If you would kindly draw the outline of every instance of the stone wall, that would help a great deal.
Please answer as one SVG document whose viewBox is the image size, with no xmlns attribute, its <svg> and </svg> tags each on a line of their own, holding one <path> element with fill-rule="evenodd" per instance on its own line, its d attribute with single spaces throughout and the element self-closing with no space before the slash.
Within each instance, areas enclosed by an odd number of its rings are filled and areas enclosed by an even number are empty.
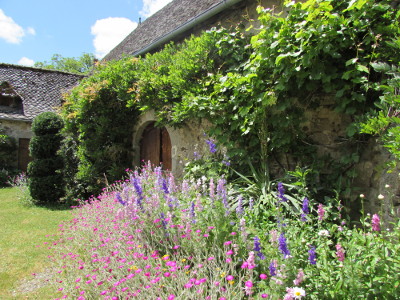
<svg viewBox="0 0 400 300">
<path fill-rule="evenodd" d="M 18 140 L 20 138 L 29 138 L 29 140 L 32 136 L 31 126 L 31 122 L 20 121 L 6 120 L 0 120 L 0 128 L 4 130 L 5 134 L 6 134 L 13 137 Z"/>
</svg>

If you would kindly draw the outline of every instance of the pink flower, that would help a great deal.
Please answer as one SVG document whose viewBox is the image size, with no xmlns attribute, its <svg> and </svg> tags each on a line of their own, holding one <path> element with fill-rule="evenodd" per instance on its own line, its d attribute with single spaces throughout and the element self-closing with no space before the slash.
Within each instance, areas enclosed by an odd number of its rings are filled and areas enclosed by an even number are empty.
<svg viewBox="0 0 400 300">
<path fill-rule="evenodd" d="M 301 284 L 301 283 L 304 279 L 304 273 L 302 269 L 299 269 L 296 279 L 294 280 L 293 281 L 296 286 Z"/>
<path fill-rule="evenodd" d="M 228 250 L 226 253 L 226 255 L 232 255 L 234 253 L 233 250 Z"/>
<path fill-rule="evenodd" d="M 342 262 L 344 261 L 345 257 L 345 251 L 340 244 L 337 244 L 336 247 L 336 251 L 337 249 L 336 253 L 337 259 Z"/>
<path fill-rule="evenodd" d="M 168 300 L 174 300 L 175 299 L 175 295 L 173 294 L 172 294 L 168 296 Z"/>
<path fill-rule="evenodd" d="M 267 298 L 268 296 L 268 294 L 262 294 L 261 297 L 263 298 Z"/>
<path fill-rule="evenodd" d="M 165 272 L 164 275 L 164 277 L 170 277 L 171 275 L 171 273 L 167 272 Z"/>
<path fill-rule="evenodd" d="M 318 206 L 317 212 L 318 214 L 318 220 L 322 221 L 324 219 L 325 211 L 323 205 L 320 203 Z"/>
<path fill-rule="evenodd" d="M 380 231 L 380 219 L 378 215 L 377 214 L 373 214 L 371 222 L 372 224 L 372 229 L 375 231 Z"/>
<path fill-rule="evenodd" d="M 228 275 L 227 277 L 226 275 L 226 280 L 230 281 L 234 280 L 234 277 L 232 275 Z"/>
<path fill-rule="evenodd" d="M 249 256 L 247 260 L 242 266 L 242 268 L 253 269 L 256 267 L 255 262 L 255 256 L 253 251 L 250 251 L 249 254 Z"/>
<path fill-rule="evenodd" d="M 176 262 L 174 261 L 169 261 L 165 264 L 168 266 L 172 267 L 176 266 Z"/>
<path fill-rule="evenodd" d="M 244 288 L 246 295 L 251 295 L 253 293 L 252 288 L 253 285 L 251 281 L 247 281 L 245 284 L 245 288 Z"/>
<path fill-rule="evenodd" d="M 268 276 L 265 274 L 260 274 L 260 279 L 264 280 L 267 279 Z"/>
</svg>

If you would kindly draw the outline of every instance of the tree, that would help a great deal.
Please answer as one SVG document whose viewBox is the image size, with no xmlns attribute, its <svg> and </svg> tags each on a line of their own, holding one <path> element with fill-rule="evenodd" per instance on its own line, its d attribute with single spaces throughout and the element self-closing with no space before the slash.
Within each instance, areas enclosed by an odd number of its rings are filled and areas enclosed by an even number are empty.
<svg viewBox="0 0 400 300">
<path fill-rule="evenodd" d="M 63 159 L 58 153 L 61 145 L 62 136 L 60 132 L 64 125 L 62 118 L 53 112 L 44 112 L 36 117 L 33 121 L 32 126 L 32 130 L 34 134 L 30 142 L 30 153 L 33 159 L 28 166 L 29 186 L 30 194 L 36 203 L 48 203 L 55 202 L 61 198 L 64 194 L 63 176 L 61 172 L 64 164 Z"/>
<path fill-rule="evenodd" d="M 35 62 L 34 67 L 47 69 L 63 71 L 72 73 L 81 74 L 85 74 L 89 73 L 92 69 L 96 60 L 93 54 L 89 53 L 83 53 L 81 57 L 76 58 L 72 57 L 73 58 L 64 57 L 59 54 L 54 54 L 51 59 L 50 62 L 46 61 L 42 62 Z"/>
</svg>

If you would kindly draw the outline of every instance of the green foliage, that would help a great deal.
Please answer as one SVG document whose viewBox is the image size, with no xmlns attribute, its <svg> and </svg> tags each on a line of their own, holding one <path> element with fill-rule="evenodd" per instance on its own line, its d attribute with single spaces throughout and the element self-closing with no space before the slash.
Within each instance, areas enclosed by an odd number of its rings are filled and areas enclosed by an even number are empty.
<svg viewBox="0 0 400 300">
<path fill-rule="evenodd" d="M 33 159 L 28 165 L 29 185 L 29 191 L 33 200 L 37 203 L 49 203 L 58 201 L 64 194 L 63 176 L 60 172 L 63 166 L 63 160 L 58 153 L 61 145 L 62 137 L 60 133 L 63 123 L 61 117 L 52 112 L 46 112 L 37 116 L 34 120 L 32 124 L 34 135 L 31 140 L 29 146 L 31 155 Z"/>
<path fill-rule="evenodd" d="M 56 157 L 46 158 L 34 160 L 29 164 L 28 169 L 28 174 L 33 177 L 37 177 L 48 176 L 48 174 L 56 173 L 57 170 L 61 170 L 63 168 L 64 164 L 63 158 L 60 156 L 54 156 Z"/>
<path fill-rule="evenodd" d="M 59 132 L 63 127 L 63 121 L 61 118 L 55 117 L 55 114 L 51 112 L 44 112 L 37 116 L 32 123 L 32 130 L 34 134 L 39 136 L 47 134 L 55 134 Z"/>
<path fill-rule="evenodd" d="M 254 35 L 244 33 L 242 28 L 214 28 L 196 37 L 192 36 L 178 45 L 170 44 L 158 52 L 139 58 L 127 58 L 100 66 L 69 95 L 62 113 L 66 121 L 65 145 L 72 145 L 73 153 L 65 147 L 69 164 L 71 196 L 75 186 L 83 196 L 98 191 L 106 179 L 115 179 L 130 162 L 131 131 L 136 117 L 143 111 L 154 109 L 159 124 L 181 126 L 187 119 L 200 118 L 209 120 L 211 125 L 207 133 L 226 149 L 226 153 L 236 164 L 235 168 L 246 177 L 254 173 L 247 160 L 261 172 L 270 175 L 267 166 L 276 161 L 281 174 L 285 172 L 280 154 L 285 153 L 300 167 L 314 167 L 322 186 L 333 187 L 341 191 L 349 190 L 351 181 L 356 175 L 352 169 L 359 157 L 360 142 L 365 138 L 359 132 L 358 122 L 365 117 L 376 115 L 375 126 L 390 128 L 384 139 L 389 149 L 397 149 L 397 128 L 387 124 L 396 124 L 397 118 L 384 119 L 393 100 L 389 95 L 397 94 L 397 87 L 385 78 L 394 78 L 393 69 L 383 77 L 376 64 L 396 65 L 400 61 L 398 11 L 392 8 L 389 1 L 368 1 L 362 0 L 346 1 L 311 0 L 304 2 L 287 2 L 287 15 L 276 14 L 273 10 L 259 8 L 259 20 L 262 26 Z M 350 148 L 343 147 L 344 158 L 340 161 L 318 156 L 314 145 L 303 128 L 307 118 L 306 112 L 319 107 L 326 96 L 334 100 L 331 109 L 350 116 L 351 120 L 344 139 Z M 333 171 L 328 174 L 323 170 L 333 167 Z M 398 117 L 392 108 L 392 116 Z M 380 101 L 386 102 L 384 109 Z"/>
<path fill-rule="evenodd" d="M 67 97 L 62 113 L 66 123 L 64 131 L 64 138 L 62 152 L 66 162 L 65 174 L 67 189 L 67 196 L 71 198 L 80 197 L 84 198 L 89 196 L 93 193 L 98 193 L 108 180 L 113 181 L 121 177 L 125 169 L 131 167 L 132 159 L 132 131 L 139 112 L 133 108 L 127 108 L 127 103 L 136 95 L 130 90 L 136 81 L 137 67 L 137 59 L 126 58 L 106 65 L 100 65 L 91 76 L 83 80 L 79 86 Z"/>
<path fill-rule="evenodd" d="M 374 70 L 383 74 L 384 78 L 375 88 L 384 94 L 380 97 L 380 101 L 376 105 L 378 110 L 371 113 L 365 121 L 361 125 L 361 131 L 365 133 L 379 135 L 384 144 L 384 145 L 395 158 L 394 165 L 400 160 L 400 120 L 399 116 L 400 108 L 400 64 L 394 65 L 390 65 L 386 63 L 371 63 Z M 397 43 L 392 43 L 400 52 L 400 40 L 397 40 Z"/>
<path fill-rule="evenodd" d="M 42 62 L 35 62 L 34 67 L 61 71 L 79 74 L 88 74 L 93 69 L 95 61 L 94 55 L 89 53 L 83 53 L 80 57 L 76 58 L 72 58 L 64 57 L 59 54 L 54 54 L 51 59 L 50 62 L 46 61 Z"/>
<path fill-rule="evenodd" d="M 54 156 L 59 149 L 61 140 L 62 140 L 62 136 L 58 134 L 47 134 L 43 135 L 37 135 L 32 137 L 30 141 L 29 147 L 32 157 L 40 159 L 41 158 L 46 158 L 52 156 Z"/>
</svg>

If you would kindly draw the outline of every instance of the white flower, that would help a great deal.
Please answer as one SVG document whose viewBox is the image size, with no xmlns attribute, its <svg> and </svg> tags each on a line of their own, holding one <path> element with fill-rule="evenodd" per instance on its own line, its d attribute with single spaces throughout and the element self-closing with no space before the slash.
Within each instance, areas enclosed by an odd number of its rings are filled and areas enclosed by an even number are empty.
<svg viewBox="0 0 400 300">
<path fill-rule="evenodd" d="M 365 198 L 365 195 L 364 194 L 360 194 L 359 197 L 361 198 Z"/>
<path fill-rule="evenodd" d="M 328 237 L 330 234 L 328 230 L 320 230 L 318 233 L 319 236 L 323 236 Z"/>
<path fill-rule="evenodd" d="M 292 290 L 291 291 L 292 297 L 294 297 L 296 299 L 300 299 L 306 295 L 305 290 L 299 287 L 294 287 L 290 289 Z"/>
<path fill-rule="evenodd" d="M 379 200 L 383 200 L 385 198 L 384 195 L 380 194 L 379 193 L 378 198 Z"/>
<path fill-rule="evenodd" d="M 386 183 L 385 188 L 390 188 L 390 186 L 391 185 L 387 184 Z"/>
</svg>

